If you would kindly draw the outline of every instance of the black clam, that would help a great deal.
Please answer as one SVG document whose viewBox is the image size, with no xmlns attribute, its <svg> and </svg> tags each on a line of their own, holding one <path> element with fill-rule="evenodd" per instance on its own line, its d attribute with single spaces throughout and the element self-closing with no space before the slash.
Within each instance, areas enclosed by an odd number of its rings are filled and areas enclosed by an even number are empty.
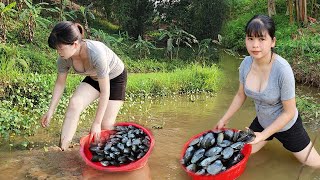
<svg viewBox="0 0 320 180">
<path fill-rule="evenodd" d="M 207 167 L 207 172 L 212 175 L 215 175 L 222 171 L 223 167 L 223 165 L 221 161 L 219 160 L 216 161 L 212 164 Z"/>
<path fill-rule="evenodd" d="M 249 143 L 249 142 L 253 141 L 255 137 L 256 137 L 254 133 L 251 129 L 247 129 L 246 131 L 241 131 L 239 132 L 239 136 L 237 140 L 239 142 Z"/>
<path fill-rule="evenodd" d="M 124 164 L 128 164 L 142 158 L 150 148 L 150 138 L 143 130 L 136 127 L 129 125 L 131 126 L 115 126 L 113 134 L 109 136 L 106 142 L 97 144 L 91 144 L 89 149 L 92 154 L 92 158 L 91 161 L 95 162 L 99 162 L 103 166 L 119 166 Z"/>
<path fill-rule="evenodd" d="M 180 162 L 185 167 L 187 171 L 190 171 L 198 175 L 215 175 L 227 170 L 241 161 L 244 157 L 242 150 L 246 144 L 255 138 L 254 132 L 249 129 L 245 131 L 236 131 L 228 129 L 224 130 L 217 130 L 209 131 L 194 139 L 189 143 L 186 149 Z"/>
</svg>

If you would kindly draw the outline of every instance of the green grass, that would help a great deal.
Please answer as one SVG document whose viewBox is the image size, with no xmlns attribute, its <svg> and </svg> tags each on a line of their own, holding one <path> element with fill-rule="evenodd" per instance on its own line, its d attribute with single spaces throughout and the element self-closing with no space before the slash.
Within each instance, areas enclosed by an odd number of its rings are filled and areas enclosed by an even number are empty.
<svg viewBox="0 0 320 180">
<path fill-rule="evenodd" d="M 201 92 L 214 92 L 218 91 L 221 86 L 223 77 L 223 73 L 215 66 L 205 68 L 200 66 L 195 65 L 185 69 L 178 69 L 173 72 L 167 73 L 158 73 L 136 74 L 129 75 L 129 79 L 127 89 L 128 95 L 133 94 L 150 95 L 161 95 L 166 96 L 172 94 L 194 93 Z"/>
</svg>

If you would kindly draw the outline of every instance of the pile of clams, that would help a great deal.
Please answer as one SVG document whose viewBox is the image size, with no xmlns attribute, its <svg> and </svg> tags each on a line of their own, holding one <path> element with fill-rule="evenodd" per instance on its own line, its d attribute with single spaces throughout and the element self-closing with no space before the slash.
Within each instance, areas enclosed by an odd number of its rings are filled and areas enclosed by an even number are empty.
<svg viewBox="0 0 320 180">
<path fill-rule="evenodd" d="M 189 171 L 194 173 L 198 175 L 215 175 L 224 171 L 225 171 L 239 162 L 245 157 L 241 152 L 245 144 L 251 141 L 255 138 L 255 134 L 252 130 L 248 129 L 245 131 L 234 131 L 230 129 L 225 130 L 215 130 L 209 131 L 191 141 L 186 149 L 183 156 L 181 160 L 182 165 Z"/>
<path fill-rule="evenodd" d="M 110 136 L 106 141 L 107 142 L 103 142 L 96 144 L 90 144 L 90 152 L 92 153 L 92 157 L 91 162 L 100 162 L 102 166 L 119 166 L 131 163 L 140 159 L 147 153 L 150 147 L 150 137 L 141 129 L 130 125 L 128 126 L 116 126 L 113 132 Z"/>
</svg>

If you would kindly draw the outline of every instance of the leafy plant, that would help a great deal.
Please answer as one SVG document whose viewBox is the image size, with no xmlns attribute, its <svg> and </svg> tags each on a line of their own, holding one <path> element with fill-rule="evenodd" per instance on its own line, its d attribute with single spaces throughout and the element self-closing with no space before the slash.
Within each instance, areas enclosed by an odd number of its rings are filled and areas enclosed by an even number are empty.
<svg viewBox="0 0 320 180">
<path fill-rule="evenodd" d="M 67 11 L 66 7 L 68 2 L 68 0 L 61 0 L 60 3 L 60 7 L 57 6 L 53 8 L 48 9 L 49 11 L 54 12 L 59 14 L 59 21 L 65 21 L 69 19 L 74 20 L 76 17 L 76 12 L 75 10 Z M 55 3 L 55 5 L 58 5 L 58 3 Z"/>
<path fill-rule="evenodd" d="M 209 50 L 211 42 L 212 44 L 212 39 L 208 38 L 206 39 L 204 39 L 199 42 L 198 47 L 197 56 L 196 58 L 201 61 L 205 59 L 207 53 Z"/>
<path fill-rule="evenodd" d="M 108 34 L 103 31 L 99 29 L 99 30 L 92 28 L 92 36 L 97 40 L 101 41 L 106 44 L 109 48 L 117 49 L 122 46 L 128 46 L 123 42 L 127 39 L 126 38 L 122 36 L 118 37 L 118 38 Z"/>
<path fill-rule="evenodd" d="M 28 71 L 29 67 L 28 63 L 21 57 L 20 52 L 16 46 L 14 45 L 8 45 L 0 44 L 0 55 L 1 53 L 0 62 L 0 72 L 17 71 L 25 72 Z"/>
<path fill-rule="evenodd" d="M 170 30 L 163 29 L 159 29 L 161 36 L 160 34 L 159 40 L 161 40 L 167 37 L 167 41 L 166 54 L 169 55 L 170 55 L 170 59 L 172 59 L 172 55 L 174 47 L 175 47 L 173 43 L 175 43 L 176 46 L 177 44 L 176 57 L 177 58 L 179 58 L 179 49 L 181 44 L 185 44 L 186 46 L 191 48 L 193 50 L 191 43 L 198 43 L 197 38 L 191 34 L 176 26 L 173 26 L 168 29 Z"/>
<path fill-rule="evenodd" d="M 0 42 L 6 42 L 7 36 L 6 38 L 7 32 L 7 24 L 9 20 L 10 17 L 14 16 L 16 12 L 13 8 L 16 6 L 16 2 L 13 2 L 9 4 L 6 6 L 4 3 L 0 2 Z"/>
<path fill-rule="evenodd" d="M 48 3 L 39 3 L 34 5 L 32 2 L 32 0 L 24 0 L 25 5 L 26 3 L 26 8 L 23 9 L 20 15 L 20 20 L 24 22 L 27 28 L 25 29 L 23 29 L 23 35 L 24 33 L 27 37 L 27 39 L 29 42 L 33 42 L 35 28 L 39 25 L 44 28 L 46 28 L 48 23 L 49 24 L 52 22 L 47 19 L 41 16 L 40 15 L 42 11 L 43 10 L 48 9 L 43 7 L 44 5 L 48 5 Z"/>
<path fill-rule="evenodd" d="M 95 17 L 93 13 L 92 13 L 90 8 L 94 7 L 93 6 L 93 3 L 88 4 L 90 5 L 84 7 L 82 6 L 81 5 L 79 11 L 81 15 L 84 19 L 84 23 L 85 27 L 84 27 L 86 31 L 89 38 L 90 38 L 91 34 L 91 33 L 88 22 L 88 18 L 90 17 L 91 19 L 95 19 Z"/>
<path fill-rule="evenodd" d="M 139 55 L 140 59 L 143 58 L 147 58 L 147 55 L 151 54 L 150 53 L 150 49 L 156 49 L 156 47 L 150 42 L 146 40 L 143 40 L 139 34 L 137 41 L 136 39 L 136 42 L 129 48 L 131 48 L 135 47 L 133 48 L 139 49 Z"/>
</svg>

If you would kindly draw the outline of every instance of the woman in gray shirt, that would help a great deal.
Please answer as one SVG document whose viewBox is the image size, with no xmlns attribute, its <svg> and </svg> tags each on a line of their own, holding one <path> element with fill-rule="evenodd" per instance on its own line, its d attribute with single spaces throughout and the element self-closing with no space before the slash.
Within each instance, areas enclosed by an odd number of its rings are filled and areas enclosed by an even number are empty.
<svg viewBox="0 0 320 180">
<path fill-rule="evenodd" d="M 320 167 L 320 156 L 314 148 L 307 133 L 303 127 L 301 118 L 296 107 L 295 94 L 295 79 L 291 67 L 287 61 L 273 52 L 276 40 L 275 35 L 275 26 L 273 21 L 270 17 L 263 15 L 256 15 L 248 22 L 245 29 L 246 35 L 245 41 L 247 50 L 250 56 L 245 57 L 239 68 L 240 80 L 239 89 L 226 113 L 219 121 L 216 126 L 217 130 L 223 128 L 236 111 L 242 106 L 247 97 L 253 98 L 256 111 L 256 117 L 249 127 L 255 132 L 256 138 L 249 144 L 252 144 L 252 153 L 259 151 L 268 141 L 273 139 L 274 137 L 280 141 L 286 149 L 292 152 L 299 161 L 313 167 Z M 307 157 L 308 153 L 311 149 L 310 155 Z"/>
<path fill-rule="evenodd" d="M 68 72 L 71 67 L 78 74 L 86 76 L 75 91 L 70 100 L 65 117 L 61 133 L 60 146 L 61 150 L 67 149 L 75 133 L 81 112 L 91 103 L 95 100 L 99 98 L 96 114 L 90 130 L 91 138 L 98 140 L 100 135 L 101 129 L 112 129 L 114 123 L 119 110 L 122 105 L 125 98 L 125 90 L 127 78 L 127 73 L 123 63 L 115 53 L 101 42 L 91 40 L 83 39 L 84 35 L 84 28 L 79 24 L 68 21 L 64 21 L 57 24 L 53 29 L 48 39 L 48 43 L 51 48 L 56 49 L 59 55 L 57 62 L 58 73 L 50 105 L 48 111 L 42 118 L 41 123 L 43 127 L 48 127 L 52 116 L 61 97 L 65 86 Z"/>
</svg>

